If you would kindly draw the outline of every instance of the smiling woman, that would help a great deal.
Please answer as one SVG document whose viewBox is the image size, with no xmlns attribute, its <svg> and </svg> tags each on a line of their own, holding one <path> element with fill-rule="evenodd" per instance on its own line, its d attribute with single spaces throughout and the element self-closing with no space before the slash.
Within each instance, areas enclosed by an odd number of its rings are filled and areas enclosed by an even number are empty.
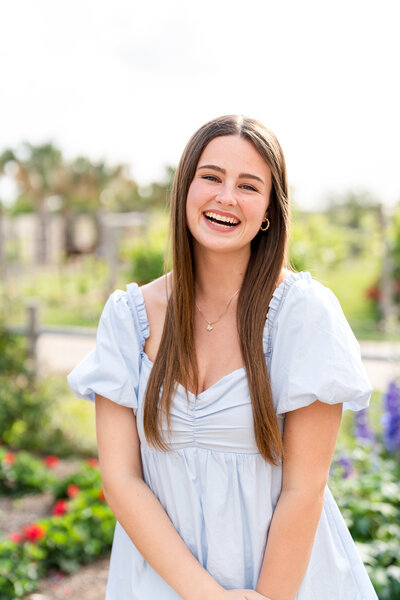
<svg viewBox="0 0 400 600">
<path fill-rule="evenodd" d="M 190 185 L 187 197 L 186 210 L 188 226 L 197 246 L 197 252 L 201 251 L 202 246 L 231 252 L 247 246 L 245 261 L 249 261 L 251 241 L 256 235 L 267 212 L 272 181 L 270 168 L 249 141 L 236 135 L 216 137 L 209 143 L 201 154 L 195 175 Z M 226 233 L 222 249 L 220 235 L 213 234 L 213 231 Z"/>
<path fill-rule="evenodd" d="M 106 600 L 259 600 L 376 600 L 376 595 L 352 539 L 326 483 L 343 409 L 360 410 L 368 405 L 371 389 L 360 359 L 360 349 L 333 293 L 306 273 L 289 269 L 287 256 L 289 221 L 288 183 L 283 152 L 274 134 L 254 119 L 232 115 L 218 118 L 204 125 L 189 139 L 176 172 L 171 198 L 172 271 L 141 288 L 135 283 L 113 293 L 106 303 L 99 323 L 96 348 L 67 377 L 76 395 L 96 401 L 97 438 L 104 493 L 117 519 L 106 596 Z"/>
</svg>

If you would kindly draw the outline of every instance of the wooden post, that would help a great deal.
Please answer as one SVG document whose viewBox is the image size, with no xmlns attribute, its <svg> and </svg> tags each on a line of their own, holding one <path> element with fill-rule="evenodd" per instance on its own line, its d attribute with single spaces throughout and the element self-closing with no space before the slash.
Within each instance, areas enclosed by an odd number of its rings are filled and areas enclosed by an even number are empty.
<svg viewBox="0 0 400 600">
<path fill-rule="evenodd" d="M 6 281 L 7 275 L 6 252 L 6 244 L 4 223 L 4 219 L 3 206 L 0 200 L 0 280 L 4 282 Z"/>
<path fill-rule="evenodd" d="M 100 216 L 104 247 L 103 245 L 104 255 L 108 265 L 108 277 L 106 293 L 107 297 L 114 289 L 118 274 L 118 252 L 117 229 L 116 224 L 113 219 L 113 215 L 103 212 Z"/>
<path fill-rule="evenodd" d="M 380 305 L 382 318 L 381 320 L 380 327 L 382 331 L 388 333 L 394 323 L 395 316 L 393 302 L 394 297 L 393 282 L 393 263 L 391 255 L 391 251 L 388 227 L 387 209 L 380 203 L 379 210 L 379 217 L 382 231 L 383 249 L 383 262 L 382 267 L 381 290 Z"/>
<path fill-rule="evenodd" d="M 39 333 L 39 325 L 38 312 L 39 304 L 37 298 L 27 298 L 27 333 L 28 353 L 28 357 L 32 364 L 33 377 L 36 379 L 38 375 L 37 341 Z"/>
</svg>

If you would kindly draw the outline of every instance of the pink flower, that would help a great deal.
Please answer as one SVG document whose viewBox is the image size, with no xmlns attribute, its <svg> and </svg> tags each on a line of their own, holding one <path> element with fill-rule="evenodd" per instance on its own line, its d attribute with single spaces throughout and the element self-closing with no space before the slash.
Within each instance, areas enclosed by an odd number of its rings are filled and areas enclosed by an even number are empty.
<svg viewBox="0 0 400 600">
<path fill-rule="evenodd" d="M 52 515 L 56 516 L 60 516 L 66 513 L 68 509 L 68 504 L 66 500 L 61 499 L 57 501 L 53 507 L 52 511 Z"/>
<path fill-rule="evenodd" d="M 32 542 L 39 540 L 43 538 L 45 534 L 45 529 L 42 525 L 38 524 L 32 524 L 24 528 L 24 534 L 27 540 L 31 541 Z"/>
<path fill-rule="evenodd" d="M 97 458 L 91 458 L 87 459 L 87 462 L 91 467 L 96 468 L 98 467 L 99 463 Z"/>
<path fill-rule="evenodd" d="M 67 496 L 70 498 L 74 498 L 80 491 L 80 489 L 78 485 L 74 484 L 70 484 L 67 488 Z"/>
<path fill-rule="evenodd" d="M 21 532 L 14 532 L 9 534 L 8 538 L 12 541 L 17 544 L 22 543 L 24 539 L 24 534 Z"/>
</svg>

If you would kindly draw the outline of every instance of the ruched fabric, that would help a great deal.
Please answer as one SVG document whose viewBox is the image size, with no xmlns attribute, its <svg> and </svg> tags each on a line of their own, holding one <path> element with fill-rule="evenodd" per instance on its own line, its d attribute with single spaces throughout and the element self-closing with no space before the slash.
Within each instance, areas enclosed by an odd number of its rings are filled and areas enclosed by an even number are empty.
<svg viewBox="0 0 400 600">
<path fill-rule="evenodd" d="M 144 352 L 145 341 L 149 335 L 149 325 L 143 296 L 139 287 L 134 282 L 124 291 L 115 291 L 106 303 L 99 324 L 96 347 L 68 376 L 68 382 L 76 395 L 92 400 L 97 393 L 134 410 L 140 440 L 144 479 L 161 503 L 182 539 L 200 562 L 224 588 L 255 589 L 262 564 L 270 523 L 280 494 L 282 473 L 280 466 L 270 466 L 259 453 L 255 442 L 251 401 L 244 367 L 235 370 L 196 396 L 179 385 L 171 408 L 171 433 L 168 439 L 165 421 L 163 427 L 170 450 L 161 452 L 148 445 L 143 430 L 144 394 L 153 363 Z M 330 290 L 314 280 L 308 272 L 292 273 L 275 291 L 270 302 L 263 335 L 264 353 L 271 380 L 274 405 L 282 432 L 286 412 L 308 405 L 317 399 L 330 404 L 343 402 L 343 409 L 359 410 L 368 406 L 371 388 L 361 362 L 359 347 L 336 298 Z M 297 595 L 296 600 L 372 600 L 377 598 L 347 527 L 327 485 L 324 505 L 307 571 Z M 179 596 L 145 561 L 121 526 L 117 522 L 111 557 L 106 600 L 179 600 Z"/>
</svg>

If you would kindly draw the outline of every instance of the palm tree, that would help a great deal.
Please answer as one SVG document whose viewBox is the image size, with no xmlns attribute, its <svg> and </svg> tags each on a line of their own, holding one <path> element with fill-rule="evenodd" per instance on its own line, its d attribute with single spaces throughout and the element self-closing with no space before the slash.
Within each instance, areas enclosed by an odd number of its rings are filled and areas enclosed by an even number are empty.
<svg viewBox="0 0 400 600">
<path fill-rule="evenodd" d="M 62 152 L 50 142 L 35 146 L 25 140 L 16 150 L 6 149 L 2 154 L 0 158 L 3 162 L 3 168 L 6 163 L 12 161 L 15 165 L 14 177 L 20 192 L 20 196 L 24 197 L 27 202 L 37 214 L 37 234 L 36 259 L 39 264 L 46 264 L 48 257 L 48 204 L 47 200 L 50 196 L 54 195 L 57 181 L 57 172 L 63 165 Z"/>
</svg>

